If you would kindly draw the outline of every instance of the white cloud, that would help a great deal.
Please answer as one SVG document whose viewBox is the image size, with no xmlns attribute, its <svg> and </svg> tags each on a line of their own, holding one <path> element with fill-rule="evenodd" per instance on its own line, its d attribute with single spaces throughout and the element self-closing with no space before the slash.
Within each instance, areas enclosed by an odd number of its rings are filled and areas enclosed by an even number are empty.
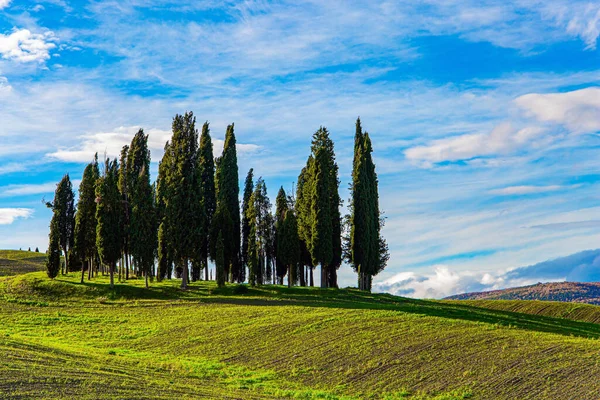
<svg viewBox="0 0 600 400">
<path fill-rule="evenodd" d="M 464 271 L 452 270 L 450 266 L 442 265 L 433 266 L 433 273 L 418 274 L 414 272 L 405 272 L 399 273 L 383 281 L 373 283 L 373 290 L 379 292 L 387 292 L 397 295 L 418 298 L 441 298 L 461 293 L 487 291 L 513 287 L 523 286 L 539 282 L 558 281 L 592 282 L 600 280 L 600 250 L 589 250 L 531 265 L 498 272 Z"/>
<path fill-rule="evenodd" d="M 520 186 L 512 186 L 499 189 L 494 189 L 489 191 L 490 194 L 511 196 L 509 195 L 520 195 L 540 193 L 552 192 L 569 188 L 564 186 L 558 185 L 539 186 L 527 185 L 522 185 Z"/>
<path fill-rule="evenodd" d="M 25 196 L 29 195 L 55 193 L 57 182 L 47 182 L 47 183 L 37 184 L 14 184 L 5 186 L 0 188 L 0 197 L 4 197 Z M 80 181 L 81 180 L 76 179 L 71 181 L 72 182 L 73 190 L 77 191 Z"/>
<path fill-rule="evenodd" d="M 572 132 L 577 133 L 581 133 L 594 132 L 600 130 L 600 87 L 589 87 L 583 89 L 562 93 L 557 93 L 541 94 L 533 93 L 521 96 L 516 99 L 515 103 L 524 110 L 529 116 L 534 118 L 541 122 L 549 122 L 562 125 Z"/>
<path fill-rule="evenodd" d="M 66 162 L 88 162 L 92 160 L 95 153 L 97 152 L 101 160 L 105 153 L 108 158 L 118 158 L 121 150 L 124 145 L 129 145 L 134 135 L 141 128 L 138 126 L 132 126 L 128 127 L 120 127 L 111 132 L 103 132 L 81 136 L 81 144 L 74 147 L 62 149 L 48 154 L 46 156 Z M 144 132 L 148 135 L 148 146 L 151 152 L 152 161 L 157 162 L 162 158 L 165 143 L 171 139 L 172 132 L 158 129 L 148 129 Z M 249 152 L 253 152 L 259 149 L 259 146 L 252 144 L 243 144 L 241 143 L 236 146 L 240 153 Z M 213 152 L 215 156 L 219 155 L 222 151 L 223 147 L 223 140 L 213 138 Z"/>
<path fill-rule="evenodd" d="M 499 125 L 488 134 L 482 133 L 461 135 L 442 139 L 435 140 L 426 145 L 413 147 L 406 150 L 405 155 L 407 159 L 420 163 L 426 166 L 430 166 L 434 163 L 438 163 L 446 161 L 468 160 L 477 157 L 506 154 L 528 144 L 534 139 L 540 136 L 545 131 L 538 127 L 528 127 L 520 130 L 516 130 L 508 123 L 504 123 Z"/>
<path fill-rule="evenodd" d="M 13 223 L 16 219 L 21 218 L 28 218 L 32 216 L 33 210 L 25 208 L 0 208 L 0 225 L 8 225 Z"/>
<path fill-rule="evenodd" d="M 42 33 L 33 33 L 27 29 L 15 29 L 9 34 L 0 34 L 0 54 L 4 59 L 13 60 L 21 62 L 44 62 L 50 58 L 50 50 L 56 47 L 55 43 L 58 39 L 55 36 L 53 32 L 49 31 Z"/>
<path fill-rule="evenodd" d="M 0 0 L 0 10 L 1 10 L 8 7 L 10 5 L 11 1 L 12 0 Z"/>
</svg>

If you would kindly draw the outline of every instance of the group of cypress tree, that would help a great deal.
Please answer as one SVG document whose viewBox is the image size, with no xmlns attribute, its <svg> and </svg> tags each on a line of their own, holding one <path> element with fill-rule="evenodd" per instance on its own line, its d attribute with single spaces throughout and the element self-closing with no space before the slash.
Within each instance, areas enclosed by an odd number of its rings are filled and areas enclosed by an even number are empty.
<svg viewBox="0 0 600 400">
<path fill-rule="evenodd" d="M 227 127 L 222 156 L 215 159 L 208 121 L 199 135 L 192 111 L 173 118 L 171 140 L 166 142 L 155 185 L 150 182 L 150 154 L 147 135 L 140 129 L 129 146 L 124 146 L 119 159 L 105 160 L 102 172 L 97 157 L 85 168 L 80 186 L 77 207 L 74 206 L 74 195 L 68 174 L 58 183 L 54 201 L 46 204 L 53 209 L 47 265 L 49 277 L 55 278 L 61 269 L 60 253 L 65 253 L 65 271 L 74 270 L 73 263 L 80 262 L 82 284 L 87 270 L 89 280 L 100 270 L 109 274 L 112 287 L 117 270 L 120 278 L 129 279 L 130 273 L 150 279 L 181 278 L 181 287 L 186 290 L 189 280 L 209 279 L 209 259 L 215 263 L 215 279 L 220 287 L 227 282 L 248 282 L 252 285 L 283 283 L 286 276 L 288 285 L 314 286 L 313 270 L 320 265 L 321 287 L 337 287 L 337 271 L 345 259 L 359 275 L 358 285 L 361 290 L 370 290 L 372 278 L 384 268 L 389 258 L 387 246 L 380 233 L 383 222 L 379 211 L 377 182 L 370 139 L 357 119 L 349 216 L 341 219 L 338 170 L 333 143 L 327 129 L 323 127 L 313 134 L 310 155 L 298 178 L 294 195 L 287 195 L 282 186 L 277 194 L 274 215 L 263 178 L 254 181 L 254 170 L 250 168 L 245 181 L 241 207 L 236 142 L 233 123 Z"/>
</svg>

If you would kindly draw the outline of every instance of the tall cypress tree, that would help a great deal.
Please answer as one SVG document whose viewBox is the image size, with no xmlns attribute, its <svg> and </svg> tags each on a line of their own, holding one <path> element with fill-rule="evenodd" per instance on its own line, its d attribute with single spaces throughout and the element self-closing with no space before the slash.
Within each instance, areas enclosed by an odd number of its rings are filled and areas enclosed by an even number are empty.
<svg viewBox="0 0 600 400">
<path fill-rule="evenodd" d="M 309 275 L 308 280 L 301 276 L 301 285 L 305 285 L 308 283 L 311 287 L 314 286 L 314 266 L 309 248 L 312 238 L 311 189 L 313 182 L 312 175 L 314 159 L 312 155 L 308 158 L 306 165 L 302 170 L 298 178 L 296 189 L 296 199 L 294 208 L 297 214 L 298 232 L 300 240 L 300 247 L 301 251 L 300 262 L 306 268 Z"/>
<path fill-rule="evenodd" d="M 156 182 L 156 215 L 158 227 L 158 263 L 157 280 L 160 281 L 168 277 L 170 280 L 173 261 L 171 249 L 168 220 L 166 216 L 166 204 L 170 194 L 169 184 L 172 167 L 172 158 L 170 141 L 167 141 L 164 147 L 164 154 L 159 164 L 158 175 Z"/>
<path fill-rule="evenodd" d="M 288 279 L 288 288 L 296 284 L 298 280 L 298 265 L 300 262 L 301 251 L 300 246 L 300 240 L 298 234 L 298 224 L 293 210 L 287 210 L 281 226 L 281 236 L 280 240 L 281 246 L 279 254 L 280 260 L 278 259 L 287 271 Z"/>
<path fill-rule="evenodd" d="M 341 264 L 342 255 L 341 236 L 341 218 L 339 207 L 341 202 L 338 190 L 339 186 L 338 167 L 336 163 L 333 143 L 326 128 L 322 127 L 313 135 L 312 152 L 314 159 L 310 176 L 312 180 L 310 191 L 311 217 L 311 237 L 309 247 L 314 264 L 321 264 L 321 288 L 337 287 L 337 269 Z"/>
<path fill-rule="evenodd" d="M 65 273 L 70 269 L 70 260 L 69 253 L 74 244 L 75 212 L 74 194 L 71 181 L 67 173 L 57 185 L 53 202 L 47 202 L 46 206 L 52 209 L 56 217 L 56 222 L 58 226 L 59 244 L 65 256 Z"/>
<path fill-rule="evenodd" d="M 104 176 L 98 179 L 96 187 L 96 196 L 97 200 L 96 215 L 97 222 L 96 239 L 96 244 L 102 263 L 109 267 L 110 279 L 110 286 L 114 289 L 114 274 L 117 262 L 121 255 L 121 246 L 122 242 L 121 233 L 121 217 L 122 209 L 121 196 L 118 187 L 118 179 L 119 169 L 118 162 L 116 159 L 112 161 L 106 159 Z"/>
<path fill-rule="evenodd" d="M 152 274 L 156 252 L 157 233 L 154 190 L 150 182 L 150 152 L 147 145 L 148 137 L 141 128 L 132 139 L 128 160 L 129 190 L 129 201 L 131 212 L 130 230 L 131 242 L 131 251 L 135 264 L 144 275 L 147 288 L 149 278 Z"/>
<path fill-rule="evenodd" d="M 49 242 L 48 251 L 47 262 L 46 260 L 47 275 L 50 279 L 54 279 L 58 274 L 60 270 L 60 262 L 61 264 L 60 256 L 61 252 L 60 247 L 60 238 L 58 218 L 57 214 L 53 214 L 50 224 Z"/>
<path fill-rule="evenodd" d="M 224 255 L 225 256 L 224 263 L 225 272 L 231 282 L 243 282 L 245 279 L 245 272 L 240 262 L 240 240 L 241 236 L 240 231 L 241 227 L 240 218 L 239 191 L 239 183 L 236 144 L 236 140 L 234 132 L 234 123 L 227 127 L 223 152 L 222 156 L 218 160 L 216 171 L 217 205 L 217 211 L 221 209 L 221 219 L 223 223 L 231 221 L 231 226 L 220 226 L 213 223 L 214 238 L 218 237 L 219 231 L 221 231 L 225 248 Z M 223 214 L 225 208 L 227 211 L 227 219 Z"/>
<path fill-rule="evenodd" d="M 251 168 L 248 172 L 245 182 L 243 195 L 242 210 L 242 246 L 241 257 L 242 267 L 244 268 L 248 267 L 249 258 L 248 254 L 248 250 L 250 231 L 250 221 L 248 215 L 248 210 L 250 207 L 250 199 L 252 195 L 254 189 L 253 176 L 253 169 Z"/>
<path fill-rule="evenodd" d="M 122 147 L 119 162 L 119 169 L 118 186 L 121 197 L 121 206 L 122 212 L 120 222 L 121 220 L 121 232 L 122 244 L 121 265 L 119 271 L 119 279 L 120 279 L 125 265 L 124 260 L 128 263 L 130 250 L 129 248 L 131 240 L 130 235 L 131 204 L 130 204 L 131 176 L 128 172 L 128 159 L 130 146 L 126 145 Z M 126 278 L 128 278 L 129 269 L 127 265 Z"/>
<path fill-rule="evenodd" d="M 387 245 L 380 232 L 383 222 L 379 211 L 378 188 L 378 183 L 372 156 L 372 146 L 368 133 L 363 133 L 359 118 L 356 124 L 353 170 L 352 175 L 349 224 L 350 230 L 347 247 L 347 259 L 358 274 L 359 289 L 371 291 L 372 277 L 385 268 L 389 255 Z"/>
<path fill-rule="evenodd" d="M 92 163 L 88 164 L 84 170 L 83 176 L 79 188 L 79 195 L 75 220 L 74 245 L 76 252 L 82 260 L 81 277 L 81 283 L 83 283 L 86 263 L 88 270 L 88 280 L 91 275 L 92 263 L 96 253 L 96 197 L 95 192 L 96 182 L 99 177 L 99 170 L 97 157 L 97 153 Z"/>
<path fill-rule="evenodd" d="M 286 194 L 284 189 L 281 186 L 276 198 L 275 232 L 276 265 L 276 271 L 279 284 L 283 284 L 283 279 L 287 272 L 287 266 L 284 261 L 284 252 L 286 251 L 285 244 L 285 237 L 283 233 L 283 225 L 286 213 L 288 210 L 288 206 Z"/>
<path fill-rule="evenodd" d="M 170 236 L 169 240 L 173 258 L 177 265 L 182 267 L 182 278 L 181 289 L 187 289 L 189 274 L 189 261 L 194 258 L 194 254 L 197 237 L 196 226 L 189 221 L 195 221 L 199 203 L 197 186 L 196 171 L 198 140 L 198 133 L 195 127 L 195 118 L 192 112 L 187 112 L 183 115 L 176 115 L 173 120 L 172 128 L 173 132 L 170 148 L 171 152 L 170 157 L 171 167 L 166 184 L 168 188 L 169 194 L 165 199 L 165 222 L 167 226 L 167 231 Z"/>
<path fill-rule="evenodd" d="M 200 138 L 197 173 L 199 179 L 200 191 L 199 197 L 201 208 L 199 212 L 202 219 L 201 226 L 200 242 L 198 244 L 200 256 L 205 274 L 205 280 L 209 280 L 208 268 L 208 264 L 210 236 L 212 221 L 216 208 L 215 168 L 213 152 L 213 146 L 208 122 L 204 122 Z"/>
</svg>

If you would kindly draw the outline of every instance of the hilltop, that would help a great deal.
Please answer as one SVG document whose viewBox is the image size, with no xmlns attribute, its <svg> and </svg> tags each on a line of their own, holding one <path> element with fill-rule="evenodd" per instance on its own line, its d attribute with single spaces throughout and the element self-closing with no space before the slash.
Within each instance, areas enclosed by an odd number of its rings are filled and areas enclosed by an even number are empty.
<svg viewBox="0 0 600 400">
<path fill-rule="evenodd" d="M 590 283 L 570 282 L 553 282 L 549 283 L 540 283 L 527 286 L 497 290 L 482 292 L 476 292 L 460 294 L 445 298 L 451 300 L 536 300 L 553 301 L 572 302 L 594 304 L 600 304 L 600 283 L 594 282 Z"/>
<path fill-rule="evenodd" d="M 179 290 L 177 281 L 155 282 L 146 290 L 142 280 L 130 280 L 109 290 L 107 276 L 80 285 L 76 273 L 50 281 L 40 272 L 0 278 L 0 391 L 4 398 L 173 398 L 428 399 L 591 398 L 600 390 L 596 377 L 600 372 L 598 344 L 600 307 L 562 303 L 495 301 L 494 310 L 479 302 L 424 301 L 346 289 L 292 288 L 268 285 L 255 288 L 231 284 L 220 290 L 213 282 L 194 282 L 188 291 Z M 515 313 L 519 304 L 528 306 Z"/>
<path fill-rule="evenodd" d="M 13 250 L 0 250 L 0 276 L 14 275 L 45 270 L 46 255 L 43 253 L 29 251 Z"/>
</svg>

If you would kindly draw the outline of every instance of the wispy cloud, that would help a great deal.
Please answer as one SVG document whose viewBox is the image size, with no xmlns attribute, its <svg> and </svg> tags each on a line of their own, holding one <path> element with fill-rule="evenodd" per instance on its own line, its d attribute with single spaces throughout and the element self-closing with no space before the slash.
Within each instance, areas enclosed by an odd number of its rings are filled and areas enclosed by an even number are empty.
<svg viewBox="0 0 600 400">
<path fill-rule="evenodd" d="M 491 194 L 507 196 L 516 195 L 522 195 L 542 193 L 552 192 L 560 190 L 568 189 L 569 187 L 558 185 L 539 186 L 527 185 L 522 185 L 520 186 L 513 186 L 497 189 L 490 190 L 489 193 Z"/>
<path fill-rule="evenodd" d="M 36 184 L 14 184 L 5 186 L 0 188 L 0 197 L 12 197 L 54 193 L 56 189 L 57 183 L 55 182 L 46 182 L 48 183 Z M 79 179 L 71 180 L 74 190 L 76 191 L 79 185 L 80 181 Z"/>
<path fill-rule="evenodd" d="M 23 218 L 28 218 L 32 216 L 33 210 L 25 208 L 0 208 L 0 225 L 8 225 L 13 223 L 16 219 Z"/>
<path fill-rule="evenodd" d="M 11 1 L 12 0 L 0 0 L 0 10 L 7 8 L 10 5 Z"/>
</svg>

